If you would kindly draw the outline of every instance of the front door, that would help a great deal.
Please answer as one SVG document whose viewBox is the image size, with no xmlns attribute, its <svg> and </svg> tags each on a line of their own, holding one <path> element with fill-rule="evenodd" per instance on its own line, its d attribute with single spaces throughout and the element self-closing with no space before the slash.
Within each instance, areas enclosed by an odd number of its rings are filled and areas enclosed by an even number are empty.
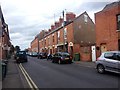
<svg viewBox="0 0 120 90">
<path fill-rule="evenodd" d="M 107 51 L 107 47 L 106 44 L 102 44 L 101 47 L 101 53 L 106 52 Z"/>
<path fill-rule="evenodd" d="M 96 61 L 96 47 L 94 46 L 91 47 L 92 51 L 92 60 L 93 62 Z"/>
<path fill-rule="evenodd" d="M 118 49 L 120 52 L 120 38 L 118 41 Z"/>
</svg>

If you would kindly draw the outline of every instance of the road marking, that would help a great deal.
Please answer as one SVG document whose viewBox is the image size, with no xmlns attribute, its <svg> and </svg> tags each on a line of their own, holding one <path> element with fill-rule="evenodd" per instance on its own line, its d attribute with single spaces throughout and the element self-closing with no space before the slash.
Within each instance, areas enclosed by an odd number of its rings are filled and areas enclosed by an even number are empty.
<svg viewBox="0 0 120 90">
<path fill-rule="evenodd" d="M 20 62 L 19 66 L 21 70 L 27 81 L 29 85 L 32 90 L 39 90 L 39 89 L 30 77 Z"/>
<path fill-rule="evenodd" d="M 31 89 L 32 88 L 33 88 L 27 77 L 24 72 L 21 66 L 19 64 L 19 67 L 21 70 L 24 76 L 28 83 Z"/>
</svg>

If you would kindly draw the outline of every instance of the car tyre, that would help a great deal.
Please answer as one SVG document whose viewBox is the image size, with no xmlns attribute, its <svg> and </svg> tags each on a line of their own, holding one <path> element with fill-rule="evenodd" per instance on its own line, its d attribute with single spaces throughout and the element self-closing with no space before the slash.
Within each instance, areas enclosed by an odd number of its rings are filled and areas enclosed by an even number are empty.
<svg viewBox="0 0 120 90">
<path fill-rule="evenodd" d="M 54 60 L 52 60 L 52 63 L 54 63 Z"/>
<path fill-rule="evenodd" d="M 97 70 L 99 74 L 100 72 L 102 75 L 105 71 L 105 70 L 104 66 L 100 64 L 100 65 L 97 66 Z"/>
<path fill-rule="evenodd" d="M 71 61 L 68 63 L 71 64 L 73 62 Z"/>
</svg>

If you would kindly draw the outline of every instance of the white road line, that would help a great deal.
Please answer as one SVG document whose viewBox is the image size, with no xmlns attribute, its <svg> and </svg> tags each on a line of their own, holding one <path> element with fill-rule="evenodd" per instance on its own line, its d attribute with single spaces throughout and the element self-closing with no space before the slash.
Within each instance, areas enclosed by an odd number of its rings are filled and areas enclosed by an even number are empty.
<svg viewBox="0 0 120 90">
<path fill-rule="evenodd" d="M 28 83 L 31 89 L 32 88 L 33 88 L 27 77 L 22 69 L 22 68 L 19 64 L 19 67 L 23 74 Z"/>
<path fill-rule="evenodd" d="M 30 82 L 30 88 L 32 84 L 32 88 L 35 88 L 32 90 L 40 90 L 38 88 L 31 78 L 28 74 L 26 70 L 24 68 L 20 62 L 20 65 L 18 66 L 20 66 L 22 70 L 25 75 L 25 77 L 28 79 L 26 79 L 29 84 Z M 29 80 L 29 81 L 28 82 L 28 80 Z"/>
</svg>

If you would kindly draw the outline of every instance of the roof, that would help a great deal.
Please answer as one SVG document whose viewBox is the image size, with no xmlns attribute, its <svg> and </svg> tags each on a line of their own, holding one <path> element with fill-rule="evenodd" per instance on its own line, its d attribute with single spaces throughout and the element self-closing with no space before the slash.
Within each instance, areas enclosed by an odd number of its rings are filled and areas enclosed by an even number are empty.
<svg viewBox="0 0 120 90">
<path fill-rule="evenodd" d="M 57 28 L 45 35 L 44 38 L 53 33 L 61 29 L 62 27 L 63 29 L 63 26 L 61 26 Z M 71 22 L 65 22 L 65 23 L 64 27 L 71 23 L 74 21 L 69 21 Z"/>
<path fill-rule="evenodd" d="M 4 19 L 1 7 L 0 5 L 0 18 L 2 19 L 2 23 L 6 22 L 4 20 Z"/>
<path fill-rule="evenodd" d="M 86 14 L 88 17 L 92 22 L 94 25 L 94 23 L 90 17 L 89 16 L 87 12 L 85 10 L 83 13 L 76 17 L 73 21 L 74 21 L 83 15 Z"/>
<path fill-rule="evenodd" d="M 107 10 L 113 7 L 120 5 L 120 1 L 116 2 L 114 2 L 106 5 L 103 9 L 103 10 Z"/>
<path fill-rule="evenodd" d="M 85 14 L 87 14 L 87 15 L 91 20 L 93 23 L 94 23 L 87 13 L 86 11 L 84 12 L 71 21 L 69 22 L 65 22 L 64 28 L 66 26 L 73 22 L 80 17 Z M 61 26 L 57 28 L 49 33 L 45 35 L 45 37 L 61 29 L 62 27 L 63 29 L 63 26 Z"/>
</svg>

